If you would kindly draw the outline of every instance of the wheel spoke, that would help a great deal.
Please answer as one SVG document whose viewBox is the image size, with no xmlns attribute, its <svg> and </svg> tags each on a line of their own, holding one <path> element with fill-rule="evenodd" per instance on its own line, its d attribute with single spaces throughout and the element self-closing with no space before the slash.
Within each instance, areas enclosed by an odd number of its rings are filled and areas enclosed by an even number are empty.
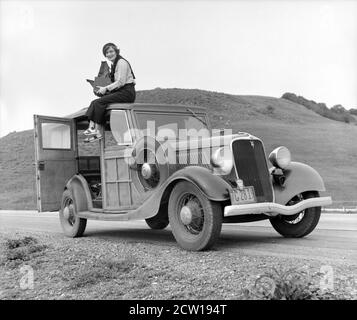
<svg viewBox="0 0 357 320">
<path fill-rule="evenodd" d="M 186 229 L 188 231 L 192 234 L 198 235 L 196 234 L 198 234 L 202 231 L 204 222 L 204 212 L 201 204 L 199 200 L 195 195 L 187 193 L 181 198 L 180 202 L 178 214 L 179 214 L 183 207 L 187 206 L 191 213 L 191 221 L 187 224 L 183 223 L 180 217 L 180 220 Z"/>
</svg>

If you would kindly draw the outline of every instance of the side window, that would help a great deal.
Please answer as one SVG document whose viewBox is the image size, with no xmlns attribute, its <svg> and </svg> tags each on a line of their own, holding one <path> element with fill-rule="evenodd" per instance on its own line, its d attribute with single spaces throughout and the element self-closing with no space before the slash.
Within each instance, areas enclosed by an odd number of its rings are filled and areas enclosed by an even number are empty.
<svg viewBox="0 0 357 320">
<path fill-rule="evenodd" d="M 112 110 L 110 117 L 110 131 L 106 133 L 105 138 L 106 142 L 105 143 L 106 147 L 117 145 L 131 145 L 133 142 L 126 111 L 124 110 Z"/>
<path fill-rule="evenodd" d="M 42 147 L 44 149 L 67 149 L 67 150 L 72 148 L 71 141 L 71 128 L 69 124 L 50 122 L 41 123 Z"/>
</svg>

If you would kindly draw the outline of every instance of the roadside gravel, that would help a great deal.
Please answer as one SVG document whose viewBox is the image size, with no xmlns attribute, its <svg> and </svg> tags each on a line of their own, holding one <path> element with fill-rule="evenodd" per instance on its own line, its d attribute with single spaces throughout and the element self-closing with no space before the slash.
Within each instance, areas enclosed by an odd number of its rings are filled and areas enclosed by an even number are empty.
<svg viewBox="0 0 357 320">
<path fill-rule="evenodd" d="M 1 232 L 0 237 L 0 299 L 246 299 L 244 289 L 252 288 L 256 279 L 261 275 L 275 268 L 283 271 L 292 268 L 305 268 L 312 274 L 319 272 L 322 265 L 320 261 L 295 258 L 281 257 L 267 253 L 263 255 L 250 254 L 244 251 L 214 250 L 203 252 L 186 252 L 176 246 L 140 241 L 123 240 L 119 242 L 99 237 L 86 237 L 75 239 L 66 238 L 58 234 L 38 232 Z M 348 265 L 336 262 L 332 265 L 334 273 L 334 298 L 357 299 L 357 265 Z M 45 245 L 42 251 L 31 254 L 23 259 L 9 260 L 6 247 L 6 240 L 19 238 L 29 236 L 37 239 L 39 245 Z M 20 285 L 24 275 L 21 268 L 26 265 L 34 269 L 34 289 L 21 289 Z M 315 277 L 318 282 L 322 279 Z"/>
</svg>

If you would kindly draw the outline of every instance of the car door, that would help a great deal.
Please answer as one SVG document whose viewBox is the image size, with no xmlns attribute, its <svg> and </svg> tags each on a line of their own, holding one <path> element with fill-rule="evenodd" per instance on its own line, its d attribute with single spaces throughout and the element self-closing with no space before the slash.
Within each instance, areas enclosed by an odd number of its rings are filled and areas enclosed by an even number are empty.
<svg viewBox="0 0 357 320">
<path fill-rule="evenodd" d="M 37 205 L 38 211 L 59 211 L 62 194 L 67 181 L 77 172 L 76 150 L 74 120 L 69 118 L 62 118 L 34 115 L 35 158 L 37 198 Z"/>
</svg>

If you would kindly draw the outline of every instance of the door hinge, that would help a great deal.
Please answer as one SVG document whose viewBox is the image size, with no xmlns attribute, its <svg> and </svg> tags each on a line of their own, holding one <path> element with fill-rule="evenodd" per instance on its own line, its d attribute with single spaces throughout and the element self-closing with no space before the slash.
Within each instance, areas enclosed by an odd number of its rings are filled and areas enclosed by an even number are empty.
<svg viewBox="0 0 357 320">
<path fill-rule="evenodd" d="M 39 170 L 43 171 L 45 168 L 45 162 L 43 161 L 39 161 L 38 164 L 38 170 Z"/>
</svg>

